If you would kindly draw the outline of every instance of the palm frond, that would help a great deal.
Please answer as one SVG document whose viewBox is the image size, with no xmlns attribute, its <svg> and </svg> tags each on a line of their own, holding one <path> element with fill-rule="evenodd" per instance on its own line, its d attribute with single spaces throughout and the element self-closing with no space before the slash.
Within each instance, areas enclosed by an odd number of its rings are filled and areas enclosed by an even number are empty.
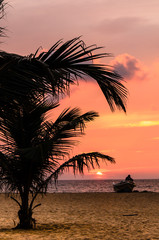
<svg viewBox="0 0 159 240">
<path fill-rule="evenodd" d="M 43 158 L 46 159 L 50 159 L 50 166 L 54 165 L 56 159 L 60 159 L 69 154 L 69 150 L 73 147 L 76 142 L 75 140 L 72 140 L 72 138 L 78 137 L 84 134 L 85 124 L 90 121 L 93 121 L 98 115 L 96 112 L 92 111 L 82 114 L 79 108 L 74 108 L 72 109 L 67 109 L 62 112 L 55 122 L 45 122 L 39 126 L 38 136 L 39 137 L 32 141 L 33 145 L 23 148 L 22 147 L 18 149 L 18 152 L 25 155 L 25 158 L 28 158 L 43 162 Z"/>
<path fill-rule="evenodd" d="M 45 179 L 47 174 L 49 175 L 57 169 L 64 160 L 65 158 L 69 156 L 69 150 L 73 147 L 76 142 L 74 138 L 84 134 L 84 128 L 86 127 L 86 123 L 95 119 L 98 115 L 96 112 L 92 111 L 82 114 L 79 108 L 69 109 L 65 109 L 54 122 L 48 121 L 44 118 L 48 111 L 52 110 L 58 106 L 58 105 L 47 100 L 40 101 L 35 99 L 27 99 L 25 103 L 20 103 L 18 102 L 12 103 L 8 115 L 4 111 L 3 122 L 1 118 L 0 131 L 0 138 L 3 143 L 0 148 L 0 173 L 3 172 L 3 182 L 8 183 L 8 189 L 20 191 L 20 187 L 28 183 L 31 191 L 35 192 L 39 185 L 46 189 Z M 7 160 L 3 161 L 3 156 L 7 156 Z M 6 164 L 6 169 L 4 164 Z"/>
<path fill-rule="evenodd" d="M 110 57 L 111 55 L 107 53 L 102 53 L 94 54 L 95 51 L 101 49 L 101 47 L 97 47 L 94 45 L 86 47 L 83 42 L 80 38 L 75 38 L 61 45 L 61 41 L 57 42 L 49 51 L 41 54 L 38 59 L 45 62 L 49 66 L 52 71 L 56 70 L 56 73 L 63 73 L 63 81 L 65 80 L 67 83 L 67 79 L 71 77 L 72 82 L 78 78 L 83 78 L 84 76 L 88 76 L 97 81 L 112 111 L 114 111 L 116 105 L 120 109 L 126 111 L 125 107 L 127 96 L 127 90 L 121 82 L 122 78 L 119 74 L 115 72 L 111 66 L 107 66 L 93 63 L 93 60 L 105 57 Z"/>
<path fill-rule="evenodd" d="M 0 98 L 1 106 L 13 100 L 23 96 L 23 99 L 30 94 L 37 93 L 44 95 L 44 94 L 51 93 L 55 97 L 59 96 L 60 93 L 66 94 L 70 84 L 76 84 L 79 78 L 90 77 L 96 81 L 101 89 L 112 111 L 115 111 L 115 106 L 120 109 L 126 111 L 127 90 L 122 83 L 122 77 L 114 71 L 112 67 L 93 63 L 93 60 L 111 56 L 109 53 L 93 53 L 102 48 L 93 45 L 86 47 L 82 40 L 79 38 L 75 38 L 62 44 L 62 41 L 59 41 L 50 48 L 47 52 L 42 52 L 37 58 L 36 54 L 32 54 L 27 57 L 8 53 L 1 51 L 0 54 L 0 81 L 1 85 L 0 92 Z"/>
<path fill-rule="evenodd" d="M 107 155 L 103 154 L 99 152 L 91 152 L 89 153 L 85 153 L 77 155 L 60 165 L 48 178 L 46 181 L 49 184 L 52 179 L 52 178 L 56 181 L 58 178 L 58 176 L 68 169 L 72 168 L 75 175 L 76 174 L 78 173 L 83 174 L 84 172 L 84 168 L 87 168 L 89 171 L 92 167 L 93 169 L 96 167 L 100 167 L 100 161 L 102 160 L 106 163 L 107 161 L 111 163 L 115 163 L 115 159 Z"/>
</svg>

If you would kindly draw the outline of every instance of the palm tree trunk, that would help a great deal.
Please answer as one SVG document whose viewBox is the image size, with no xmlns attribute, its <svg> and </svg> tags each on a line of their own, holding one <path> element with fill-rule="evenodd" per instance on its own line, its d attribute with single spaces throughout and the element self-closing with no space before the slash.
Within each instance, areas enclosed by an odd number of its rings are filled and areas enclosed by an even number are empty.
<svg viewBox="0 0 159 240">
<path fill-rule="evenodd" d="M 21 198 L 22 203 L 19 211 L 18 212 L 19 222 L 17 226 L 16 225 L 16 230 L 17 228 L 20 229 L 32 229 L 35 225 L 35 221 L 32 217 L 32 209 L 30 209 L 29 204 L 29 191 L 24 191 L 21 195 L 20 194 Z"/>
</svg>

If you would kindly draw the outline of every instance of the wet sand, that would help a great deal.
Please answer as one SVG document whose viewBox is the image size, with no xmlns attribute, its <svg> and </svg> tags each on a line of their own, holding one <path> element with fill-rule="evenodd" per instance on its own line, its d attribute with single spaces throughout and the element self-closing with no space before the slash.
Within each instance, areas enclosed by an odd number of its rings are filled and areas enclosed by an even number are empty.
<svg viewBox="0 0 159 240">
<path fill-rule="evenodd" d="M 41 202 L 43 204 L 39 208 L 35 209 L 33 217 L 35 217 L 37 221 L 37 229 L 28 231 L 24 230 L 11 230 L 18 221 L 17 214 L 18 207 L 14 201 L 4 196 L 4 194 L 0 194 L 0 240 L 24 239 L 29 240 L 35 239 L 40 240 L 44 239 L 47 240 L 76 240 L 80 239 L 87 240 L 91 239 L 126 240 L 148 240 L 159 239 L 159 193 L 77 193 L 73 194 L 64 193 L 58 193 L 54 194 L 48 194 L 42 198 L 41 196 L 38 198 L 37 203 Z"/>
</svg>

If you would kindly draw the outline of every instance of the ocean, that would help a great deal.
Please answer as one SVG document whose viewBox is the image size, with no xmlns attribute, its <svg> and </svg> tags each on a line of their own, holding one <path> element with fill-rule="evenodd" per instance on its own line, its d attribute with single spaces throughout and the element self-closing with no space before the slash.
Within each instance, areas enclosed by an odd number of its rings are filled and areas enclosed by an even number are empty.
<svg viewBox="0 0 159 240">
<path fill-rule="evenodd" d="M 55 187 L 54 183 L 50 188 L 49 186 L 48 192 L 53 193 L 75 193 L 94 192 L 114 192 L 113 187 L 113 183 L 116 183 L 122 181 L 120 180 L 59 180 L 56 187 Z M 133 189 L 140 192 L 145 191 L 155 192 L 159 192 L 159 179 L 141 179 L 139 180 L 135 180 L 136 187 Z"/>
</svg>

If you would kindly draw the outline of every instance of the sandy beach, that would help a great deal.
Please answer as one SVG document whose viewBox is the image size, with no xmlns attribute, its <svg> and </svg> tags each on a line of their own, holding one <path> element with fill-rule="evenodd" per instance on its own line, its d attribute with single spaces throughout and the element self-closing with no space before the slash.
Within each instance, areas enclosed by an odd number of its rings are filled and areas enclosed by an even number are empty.
<svg viewBox="0 0 159 240">
<path fill-rule="evenodd" d="M 16 203 L 3 194 L 0 194 L 0 240 L 24 239 L 28 240 L 39 239 L 51 240 L 53 239 L 62 240 L 66 239 L 69 240 L 84 239 L 82 240 L 94 239 L 99 240 L 97 239 L 121 240 L 125 239 L 130 240 L 148 240 L 159 239 L 159 193 L 145 193 L 126 193 L 122 194 L 116 193 L 62 193 L 48 194 L 43 197 L 40 196 L 37 201 L 43 204 L 35 210 L 34 215 L 37 221 L 37 229 L 27 231 L 23 230 L 13 230 L 14 224 L 18 223 L 17 212 L 17 208 Z"/>
</svg>

